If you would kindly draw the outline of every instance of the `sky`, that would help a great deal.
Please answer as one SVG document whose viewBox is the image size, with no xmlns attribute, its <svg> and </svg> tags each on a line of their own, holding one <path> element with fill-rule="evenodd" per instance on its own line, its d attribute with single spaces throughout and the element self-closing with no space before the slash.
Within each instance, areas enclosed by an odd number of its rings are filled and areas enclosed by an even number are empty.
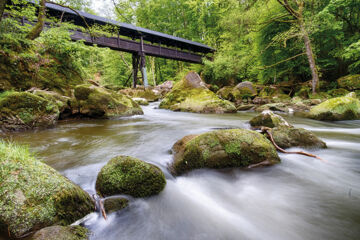
<svg viewBox="0 0 360 240">
<path fill-rule="evenodd" d="M 113 4 L 112 0 L 92 0 L 91 8 L 99 15 L 104 17 L 108 17 L 112 15 L 113 14 L 110 9 L 111 9 Z"/>
</svg>

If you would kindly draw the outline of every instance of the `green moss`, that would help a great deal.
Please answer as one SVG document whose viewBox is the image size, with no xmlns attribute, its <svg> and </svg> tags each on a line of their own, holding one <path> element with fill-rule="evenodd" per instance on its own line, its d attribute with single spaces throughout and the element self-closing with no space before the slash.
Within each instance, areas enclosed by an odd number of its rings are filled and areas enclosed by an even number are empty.
<svg viewBox="0 0 360 240">
<path fill-rule="evenodd" d="M 55 240 L 87 240 L 88 238 L 89 232 L 86 228 L 79 226 L 69 226 L 65 227 L 61 226 L 51 226 L 53 227 L 48 227 L 41 230 L 34 234 L 29 240 L 50 240 L 48 239 Z"/>
<path fill-rule="evenodd" d="M 236 112 L 236 109 L 234 105 L 228 101 L 219 99 L 216 94 L 209 90 L 204 88 L 195 88 L 183 87 L 187 85 L 182 81 L 174 85 L 172 91 L 166 95 L 160 105 L 160 109 L 161 108 L 169 109 L 175 111 L 193 112 L 200 113 L 221 113 Z"/>
<path fill-rule="evenodd" d="M 105 199 L 104 203 L 104 207 L 107 214 L 108 214 L 119 211 L 127 207 L 129 203 L 129 200 L 125 198 L 121 198 L 115 197 L 117 198 L 109 198 Z"/>
<path fill-rule="evenodd" d="M 5 226 L 13 237 L 17 237 L 40 228 L 56 224 L 68 225 L 90 213 L 93 209 L 93 203 L 89 195 L 82 190 L 77 186 L 50 167 L 40 162 L 31 154 L 27 148 L 11 143 L 0 141 L 0 218 L 0 225 Z"/>
<path fill-rule="evenodd" d="M 298 147 L 311 148 L 327 148 L 326 143 L 321 140 L 314 134 L 312 132 L 302 128 L 297 128 L 282 126 L 277 127 L 272 129 L 272 133 L 274 140 L 277 144 L 279 146 L 282 148 Z"/>
<path fill-rule="evenodd" d="M 130 97 L 131 98 L 141 98 L 145 99 L 149 102 L 153 102 L 159 100 L 160 96 L 154 93 L 151 88 L 139 88 L 133 89 L 129 88 L 120 91 L 121 93 L 126 95 Z"/>
<path fill-rule="evenodd" d="M 180 175 L 194 169 L 205 168 L 213 168 L 217 169 L 231 167 L 245 167 L 254 164 L 266 161 L 271 165 L 279 162 L 280 160 L 274 147 L 264 136 L 254 131 L 242 129 L 236 129 L 232 130 L 222 130 L 210 132 L 196 136 L 186 137 L 179 141 L 173 146 L 174 156 L 174 160 L 169 169 L 176 175 Z"/>
<path fill-rule="evenodd" d="M 339 97 L 347 95 L 349 92 L 348 90 L 341 88 L 339 89 L 335 89 L 328 91 L 328 94 L 333 97 Z"/>
<path fill-rule="evenodd" d="M 4 131 L 23 130 L 40 127 L 46 127 L 54 125 L 59 116 L 59 110 L 57 106 L 51 102 L 43 98 L 27 92 L 4 92 L 0 97 L 0 124 Z"/>
<path fill-rule="evenodd" d="M 143 112 L 139 105 L 136 102 L 122 94 L 114 92 L 113 91 L 87 84 L 83 85 L 76 86 L 74 93 L 77 101 L 76 104 L 76 108 L 79 108 L 79 113 L 87 117 L 98 118 L 109 118 L 123 116 L 129 116 L 134 115 L 143 114 Z"/>
<path fill-rule="evenodd" d="M 349 75 L 338 79 L 337 81 L 339 86 L 343 88 L 345 88 L 351 91 L 358 89 L 360 89 L 360 74 L 356 74 L 358 75 Z"/>
<path fill-rule="evenodd" d="M 250 120 L 250 125 L 254 127 L 258 127 L 263 126 L 271 128 L 281 126 L 290 126 L 290 124 L 288 124 L 284 118 L 279 115 L 275 114 L 271 111 L 263 111 L 262 113 L 256 116 Z"/>
<path fill-rule="evenodd" d="M 310 110 L 309 117 L 314 119 L 321 120 L 335 121 L 342 120 L 349 120 L 358 119 L 360 116 L 360 101 L 354 98 L 348 97 L 339 97 L 337 98 L 330 99 L 314 107 Z"/>
<path fill-rule="evenodd" d="M 126 194 L 135 197 L 148 197 L 160 193 L 164 188 L 166 184 L 165 176 L 161 170 L 154 165 L 147 163 L 135 158 L 124 156 L 120 156 L 110 160 L 101 170 L 96 181 L 96 190 L 103 196 L 108 196 L 120 194 Z"/>
</svg>

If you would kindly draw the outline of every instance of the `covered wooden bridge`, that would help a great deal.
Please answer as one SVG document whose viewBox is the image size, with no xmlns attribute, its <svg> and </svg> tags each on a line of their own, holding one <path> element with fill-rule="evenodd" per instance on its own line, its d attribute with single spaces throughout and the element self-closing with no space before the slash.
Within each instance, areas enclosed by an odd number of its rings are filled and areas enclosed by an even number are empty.
<svg viewBox="0 0 360 240">
<path fill-rule="evenodd" d="M 206 54 L 214 52 L 214 49 L 206 45 L 166 34 L 135 26 L 131 24 L 123 23 L 79 11 L 75 11 L 71 9 L 52 3 L 46 3 L 47 15 L 54 18 L 59 19 L 63 22 L 71 22 L 76 25 L 81 26 L 85 28 L 89 26 L 98 25 L 102 26 L 111 25 L 115 30 L 116 37 L 94 36 L 80 30 L 74 30 L 71 36 L 72 40 L 83 40 L 86 44 L 91 45 L 95 44 L 101 47 L 108 47 L 114 50 L 132 53 L 133 77 L 133 87 L 136 87 L 137 81 L 137 74 L 140 68 L 142 74 L 144 85 L 147 86 L 147 80 L 145 62 L 145 55 L 193 63 L 202 63 L 202 59 Z"/>
</svg>

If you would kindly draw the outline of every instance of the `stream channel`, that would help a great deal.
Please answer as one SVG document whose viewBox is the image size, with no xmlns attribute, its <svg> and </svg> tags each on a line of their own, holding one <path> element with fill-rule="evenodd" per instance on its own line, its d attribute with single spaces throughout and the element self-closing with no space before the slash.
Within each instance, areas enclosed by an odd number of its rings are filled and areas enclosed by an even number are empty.
<svg viewBox="0 0 360 240">
<path fill-rule="evenodd" d="M 189 134 L 196 134 L 223 128 L 250 128 L 248 122 L 256 113 L 245 112 L 223 115 L 207 115 L 177 112 L 157 109 L 158 103 L 153 103 L 143 108 L 145 115 L 111 120 L 88 120 L 63 122 L 53 129 L 13 134 L 11 138 L 17 142 L 27 144 L 45 162 L 79 185 L 93 195 L 97 173 L 112 158 L 119 155 L 129 155 L 157 165 L 164 171 L 167 179 L 166 188 L 160 195 L 146 199 L 131 199 L 130 204 L 126 209 L 109 215 L 106 221 L 96 212 L 86 217 L 83 224 L 92 231 L 91 240 L 138 240 L 142 239 L 161 240 L 233 240 L 237 239 L 266 240 L 360 240 L 360 121 L 348 121 L 332 123 L 315 121 L 307 119 L 284 116 L 292 125 L 313 131 L 327 143 L 328 149 L 307 151 L 317 155 L 327 161 L 327 163 L 305 156 L 280 154 L 282 162 L 276 166 L 248 170 L 240 169 L 212 170 L 206 169 L 193 171 L 183 176 L 174 178 L 167 169 L 167 164 L 172 161 L 171 148 L 176 141 Z"/>
</svg>

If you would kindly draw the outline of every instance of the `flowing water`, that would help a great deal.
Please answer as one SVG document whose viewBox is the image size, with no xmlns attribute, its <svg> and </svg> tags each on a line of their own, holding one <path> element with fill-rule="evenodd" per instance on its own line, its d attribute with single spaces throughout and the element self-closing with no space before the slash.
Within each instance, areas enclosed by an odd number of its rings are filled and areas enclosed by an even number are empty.
<svg viewBox="0 0 360 240">
<path fill-rule="evenodd" d="M 327 163 L 300 155 L 280 155 L 282 163 L 272 167 L 251 170 L 231 169 L 219 171 L 206 169 L 194 171 L 186 175 L 175 178 L 167 171 L 167 164 L 173 159 L 170 150 L 173 144 L 185 135 L 201 133 L 220 128 L 249 128 L 248 121 L 255 113 L 241 113 L 225 115 L 205 115 L 175 112 L 157 109 L 157 102 L 144 108 L 145 115 L 114 120 L 100 120 L 65 122 L 53 129 L 15 134 L 11 137 L 18 142 L 29 144 L 43 161 L 55 168 L 93 195 L 97 173 L 111 158 L 120 155 L 129 155 L 157 165 L 165 172 L 167 183 L 165 190 L 158 196 L 145 199 L 132 199 L 129 206 L 125 210 L 109 215 L 106 222 L 97 212 L 87 216 L 83 224 L 93 232 L 91 239 L 98 240 L 132 239 L 181 240 L 223 239 L 318 240 L 322 239 L 333 240 L 343 239 L 356 240 L 360 239 L 360 121 L 349 121 L 333 123 L 320 122 L 301 118 L 285 117 L 293 124 L 313 131 L 327 143 L 329 148 L 325 150 L 309 151 L 325 159 Z"/>
</svg>

